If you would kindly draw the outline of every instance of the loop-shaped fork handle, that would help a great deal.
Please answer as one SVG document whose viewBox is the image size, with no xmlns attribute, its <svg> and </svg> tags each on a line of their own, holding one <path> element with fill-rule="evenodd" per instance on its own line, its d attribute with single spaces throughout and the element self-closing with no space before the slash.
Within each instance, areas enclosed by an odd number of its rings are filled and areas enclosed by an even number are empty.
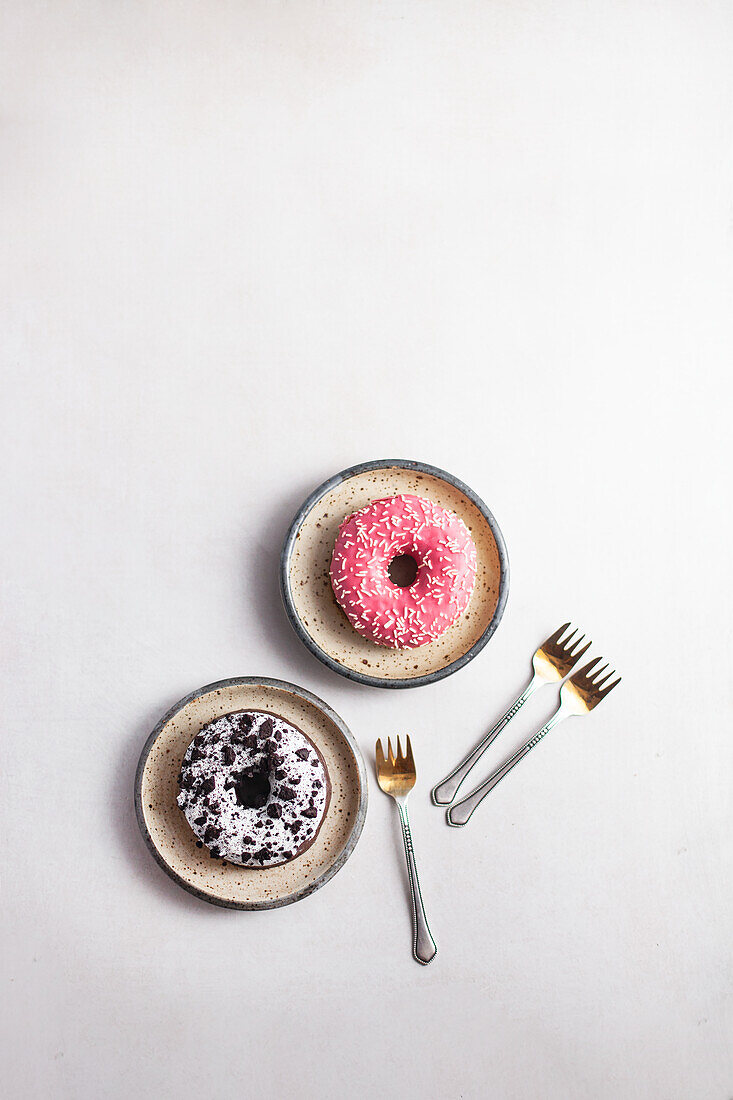
<svg viewBox="0 0 733 1100">
<path fill-rule="evenodd" d="M 417 962 L 423 965 L 430 963 L 437 953 L 437 947 L 430 932 L 424 908 L 419 882 L 407 810 L 406 801 L 397 800 L 403 837 L 411 895 L 413 911 L 413 955 Z"/>
<path fill-rule="evenodd" d="M 531 738 L 511 757 L 501 765 L 480 785 L 467 797 L 450 807 L 446 815 L 448 824 L 458 827 L 466 824 L 480 803 L 486 796 L 512 769 L 556 724 L 569 715 L 560 707 L 545 725 Z"/>
<path fill-rule="evenodd" d="M 453 800 L 459 788 L 467 776 L 486 750 L 531 696 L 545 682 L 534 675 L 525 689 L 484 738 L 452 772 L 432 790 L 432 799 L 435 805 L 442 806 L 448 806 Z"/>
</svg>

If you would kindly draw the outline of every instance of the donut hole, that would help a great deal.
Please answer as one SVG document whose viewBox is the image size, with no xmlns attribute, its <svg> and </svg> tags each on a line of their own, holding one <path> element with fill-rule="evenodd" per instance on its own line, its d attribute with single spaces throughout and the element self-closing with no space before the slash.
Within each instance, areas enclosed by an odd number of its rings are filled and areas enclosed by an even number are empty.
<svg viewBox="0 0 733 1100">
<path fill-rule="evenodd" d="M 235 793 L 238 803 L 246 808 L 262 808 L 267 802 L 270 795 L 271 787 L 269 773 L 266 769 L 248 774 L 240 774 L 235 783 Z"/>
<path fill-rule="evenodd" d="M 388 575 L 391 582 L 397 586 L 403 588 L 410 587 L 414 582 L 417 576 L 418 570 L 418 565 L 414 557 L 408 553 L 404 553 L 396 556 L 392 559 L 388 567 Z"/>
</svg>

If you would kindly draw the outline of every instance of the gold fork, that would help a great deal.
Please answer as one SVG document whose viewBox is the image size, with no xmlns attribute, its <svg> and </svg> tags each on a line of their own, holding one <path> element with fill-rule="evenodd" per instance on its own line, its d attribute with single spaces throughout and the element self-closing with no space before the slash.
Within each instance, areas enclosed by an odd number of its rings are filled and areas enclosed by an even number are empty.
<svg viewBox="0 0 733 1100">
<path fill-rule="evenodd" d="M 432 790 L 432 798 L 435 805 L 446 806 L 452 802 L 461 784 L 487 748 L 532 695 L 543 685 L 562 681 L 590 646 L 590 641 L 581 647 L 585 635 L 577 636 L 577 629 L 563 638 L 571 623 L 565 623 L 542 643 L 533 656 L 533 675 L 527 687 L 484 738 L 454 770 Z"/>
<path fill-rule="evenodd" d="M 409 735 L 403 756 L 399 736 L 397 740 L 397 756 L 393 752 L 390 739 L 388 739 L 388 754 L 386 759 L 380 739 L 376 743 L 376 767 L 379 786 L 387 794 L 394 798 L 398 806 L 403 836 L 413 910 L 413 955 L 420 964 L 427 965 L 436 956 L 437 948 L 430 931 L 424 909 L 418 877 L 407 810 L 408 795 L 416 783 L 416 770 Z"/>
<path fill-rule="evenodd" d="M 455 826 L 465 825 L 481 801 L 500 781 L 554 726 L 567 717 L 587 715 L 620 681 L 620 677 L 606 686 L 607 682 L 616 672 L 611 672 L 604 676 L 609 664 L 597 669 L 600 657 L 592 660 L 563 684 L 560 693 L 560 705 L 548 722 L 507 761 L 494 771 L 492 775 L 463 800 L 451 806 L 446 815 L 449 824 Z"/>
</svg>

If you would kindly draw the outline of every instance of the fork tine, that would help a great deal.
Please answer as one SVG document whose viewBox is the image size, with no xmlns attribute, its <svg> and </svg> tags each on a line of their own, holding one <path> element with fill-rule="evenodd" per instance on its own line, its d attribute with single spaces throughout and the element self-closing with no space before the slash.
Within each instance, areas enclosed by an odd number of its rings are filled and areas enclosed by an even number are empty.
<svg viewBox="0 0 733 1100">
<path fill-rule="evenodd" d="M 618 679 L 602 690 L 599 694 L 602 697 L 606 696 L 617 684 L 621 682 L 622 677 L 618 677 Z"/>
<path fill-rule="evenodd" d="M 573 680 L 587 678 L 590 672 L 602 659 L 600 656 L 589 661 L 584 667 L 576 672 L 572 678 Z"/>
<path fill-rule="evenodd" d="M 408 734 L 407 736 L 406 763 L 409 770 L 416 772 L 415 764 L 411 744 L 410 737 Z"/>
<path fill-rule="evenodd" d="M 381 739 L 377 739 L 375 752 L 376 760 L 376 767 L 378 773 L 384 770 L 386 762 L 382 745 Z"/>
<path fill-rule="evenodd" d="M 396 743 L 397 745 L 396 764 L 401 767 L 404 763 L 404 758 L 403 758 L 399 735 L 398 734 Z"/>
<path fill-rule="evenodd" d="M 543 644 L 548 645 L 554 643 L 559 643 L 559 639 L 571 624 L 567 622 L 550 635 Z"/>
<path fill-rule="evenodd" d="M 599 669 L 594 670 L 593 677 L 591 682 L 594 687 L 598 686 L 599 678 L 609 667 L 609 663 L 608 662 Z"/>
<path fill-rule="evenodd" d="M 615 669 L 610 672 L 601 679 L 596 679 L 594 682 L 594 686 L 596 690 L 600 688 L 615 674 Z M 604 667 L 608 668 L 608 664 Z"/>
<path fill-rule="evenodd" d="M 573 640 L 577 637 L 578 631 L 576 627 L 566 638 L 565 637 L 559 645 L 563 650 L 568 651 Z"/>
<path fill-rule="evenodd" d="M 578 646 L 583 642 L 585 635 L 583 635 L 575 644 L 573 649 L 569 655 L 577 662 L 587 651 L 591 647 L 592 643 L 590 640 L 578 650 Z"/>
<path fill-rule="evenodd" d="M 394 768 L 395 764 L 395 758 L 391 743 L 391 738 L 388 738 L 388 760 L 391 768 Z"/>
</svg>

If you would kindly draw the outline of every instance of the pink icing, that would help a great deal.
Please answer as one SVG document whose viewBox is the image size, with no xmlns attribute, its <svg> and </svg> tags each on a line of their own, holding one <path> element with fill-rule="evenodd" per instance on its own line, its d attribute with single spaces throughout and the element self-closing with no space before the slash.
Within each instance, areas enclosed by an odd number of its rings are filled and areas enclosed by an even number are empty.
<svg viewBox="0 0 733 1100">
<path fill-rule="evenodd" d="M 443 634 L 467 608 L 474 586 L 477 560 L 476 549 L 467 527 L 457 515 L 425 498 L 406 494 L 374 501 L 351 515 L 341 525 L 332 556 L 330 576 L 336 598 L 354 628 L 377 644 L 406 649 L 422 646 Z M 412 555 L 418 566 L 417 576 L 410 587 L 401 587 L 393 583 L 387 572 L 391 561 L 400 554 Z"/>
</svg>

